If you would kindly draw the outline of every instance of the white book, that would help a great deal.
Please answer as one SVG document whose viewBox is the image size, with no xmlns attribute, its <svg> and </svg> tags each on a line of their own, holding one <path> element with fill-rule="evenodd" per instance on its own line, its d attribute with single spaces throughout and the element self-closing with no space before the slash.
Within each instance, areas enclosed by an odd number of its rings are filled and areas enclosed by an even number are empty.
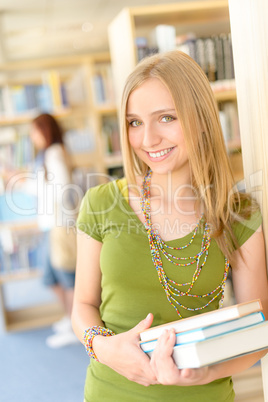
<svg viewBox="0 0 268 402">
<path fill-rule="evenodd" d="M 239 330 L 231 332 L 202 341 L 189 343 L 173 347 L 173 357 L 176 364 L 179 369 L 188 368 L 197 368 L 218 363 L 227 360 L 247 354 L 268 348 L 268 321 L 264 321 L 264 322 Z M 148 352 L 150 358 L 153 352 Z"/>
<path fill-rule="evenodd" d="M 236 319 L 242 316 L 255 312 L 262 310 L 262 306 L 260 300 L 256 299 L 248 302 L 242 303 L 211 311 L 206 313 L 198 314 L 188 318 L 182 319 L 165 324 L 153 327 L 146 330 L 140 333 L 140 339 L 142 342 L 156 339 L 163 333 L 165 329 L 170 329 L 174 328 L 176 333 L 186 331 L 217 324 L 226 321 Z"/>
<path fill-rule="evenodd" d="M 184 344 L 192 342 L 200 341 L 211 338 L 215 336 L 222 335 L 229 332 L 237 330 L 263 322 L 265 318 L 262 312 L 255 312 L 237 319 L 202 328 L 198 328 L 193 330 L 182 332 L 176 334 L 176 345 Z M 157 342 L 158 339 L 140 343 L 140 347 L 145 353 L 153 351 Z"/>
</svg>

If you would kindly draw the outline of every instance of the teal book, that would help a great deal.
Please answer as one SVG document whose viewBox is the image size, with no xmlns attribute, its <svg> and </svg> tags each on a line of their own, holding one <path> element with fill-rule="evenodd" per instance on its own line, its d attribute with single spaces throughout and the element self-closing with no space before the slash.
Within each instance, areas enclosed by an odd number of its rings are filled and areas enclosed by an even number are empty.
<svg viewBox="0 0 268 402">
<path fill-rule="evenodd" d="M 261 323 L 230 332 L 201 341 L 193 342 L 174 346 L 173 351 L 173 358 L 176 364 L 179 369 L 190 368 L 197 368 L 215 364 L 251 353 L 266 349 L 268 350 L 268 321 L 263 321 Z M 147 354 L 150 358 L 153 352 L 148 352 Z"/>
<path fill-rule="evenodd" d="M 197 314 L 191 317 L 182 319 L 153 327 L 141 332 L 140 335 L 140 341 L 144 342 L 147 341 L 156 339 L 162 334 L 164 330 L 174 328 L 176 333 L 193 330 L 193 329 L 202 328 L 212 325 L 215 325 L 223 322 L 232 320 L 237 319 L 243 316 L 262 310 L 261 301 L 258 299 L 214 310 L 204 313 Z"/>
</svg>

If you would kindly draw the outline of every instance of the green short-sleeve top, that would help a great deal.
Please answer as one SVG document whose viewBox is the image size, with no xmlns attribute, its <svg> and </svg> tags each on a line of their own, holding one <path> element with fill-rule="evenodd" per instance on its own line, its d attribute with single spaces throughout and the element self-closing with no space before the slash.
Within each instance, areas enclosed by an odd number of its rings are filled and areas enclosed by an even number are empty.
<svg viewBox="0 0 268 402">
<path fill-rule="evenodd" d="M 178 316 L 174 308 L 169 304 L 152 261 L 147 234 L 144 226 L 130 206 L 127 200 L 127 184 L 125 179 L 121 179 L 89 189 L 82 202 L 77 222 L 77 227 L 102 244 L 100 267 L 102 275 L 101 286 L 102 286 L 100 314 L 105 326 L 117 333 L 123 332 L 132 328 L 150 312 L 154 315 L 153 326 L 177 320 Z M 144 387 L 128 380 L 107 367 L 95 361 L 91 361 L 88 370 L 85 388 L 85 400 L 89 401 L 140 402 L 169 400 L 170 402 L 177 401 L 234 401 L 234 394 L 231 377 L 218 380 L 206 385 L 187 387 L 153 385 L 148 387 Z M 197 295 L 208 294 L 220 284 L 223 278 L 225 266 L 225 259 L 215 240 L 212 239 L 207 258 L 206 263 L 193 287 L 192 292 Z M 187 297 L 181 297 L 180 302 L 193 310 L 179 310 L 183 318 L 215 309 L 219 307 L 220 294 L 203 310 L 194 311 L 195 308 L 206 305 L 217 293 L 214 293 L 203 298 Z M 249 220 L 234 225 L 234 231 L 240 246 L 254 233 L 261 224 L 261 215 L 258 210 Z M 196 263 L 179 269 L 162 257 L 163 267 L 168 277 L 182 284 L 188 282 L 193 275 Z M 190 256 L 195 255 L 200 251 L 203 234 L 203 230 L 198 230 L 193 242 L 190 247 L 176 251 L 179 256 Z M 181 238 L 167 242 L 168 245 L 180 247 L 190 242 L 193 232 Z"/>
</svg>

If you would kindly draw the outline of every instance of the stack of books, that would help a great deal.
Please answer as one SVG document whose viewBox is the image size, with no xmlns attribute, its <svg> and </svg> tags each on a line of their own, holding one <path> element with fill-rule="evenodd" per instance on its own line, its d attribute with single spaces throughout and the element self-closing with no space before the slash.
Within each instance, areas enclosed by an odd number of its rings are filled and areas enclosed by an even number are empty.
<svg viewBox="0 0 268 402">
<path fill-rule="evenodd" d="M 140 333 L 140 348 L 151 358 L 159 336 L 167 329 L 175 328 L 176 340 L 173 350 L 173 357 L 176 364 L 179 369 L 188 368 L 196 368 L 214 364 L 250 353 L 262 350 L 268 348 L 268 324 L 262 312 L 262 306 L 260 300 L 255 300 L 238 304 L 169 323 L 151 328 Z"/>
</svg>

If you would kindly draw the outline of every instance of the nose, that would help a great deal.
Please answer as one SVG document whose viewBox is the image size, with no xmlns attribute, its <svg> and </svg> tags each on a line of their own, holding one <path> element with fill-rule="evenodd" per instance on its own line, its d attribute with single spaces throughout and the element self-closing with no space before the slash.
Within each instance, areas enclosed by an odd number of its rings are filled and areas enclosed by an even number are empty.
<svg viewBox="0 0 268 402">
<path fill-rule="evenodd" d="M 161 143 L 161 137 L 158 132 L 157 128 L 154 125 L 154 127 L 150 124 L 145 124 L 144 127 L 143 143 L 143 147 L 147 150 L 152 150 L 156 147 Z"/>
</svg>

